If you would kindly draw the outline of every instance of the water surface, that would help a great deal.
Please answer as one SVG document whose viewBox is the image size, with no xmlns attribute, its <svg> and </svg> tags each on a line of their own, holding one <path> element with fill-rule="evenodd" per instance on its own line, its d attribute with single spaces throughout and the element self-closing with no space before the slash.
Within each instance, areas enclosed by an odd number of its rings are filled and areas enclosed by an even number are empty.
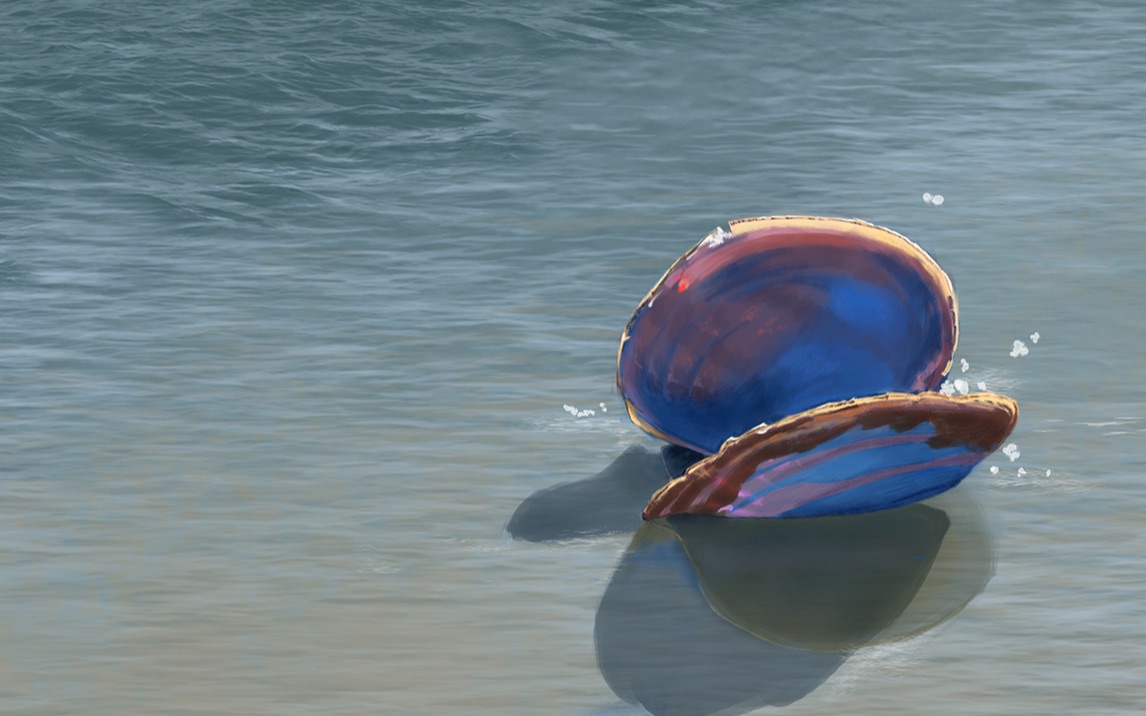
<svg viewBox="0 0 1146 716">
<path fill-rule="evenodd" d="M 0 8 L 0 433 L 4 546 L 0 553 L 0 694 L 6 714 L 441 714 L 632 713 L 598 668 L 593 625 L 631 534 L 539 543 L 507 539 L 502 529 L 523 500 L 542 488 L 595 476 L 634 444 L 654 456 L 660 445 L 628 423 L 613 387 L 617 340 L 633 309 L 665 269 L 714 226 L 741 216 L 801 213 L 854 216 L 893 228 L 920 243 L 950 273 L 960 299 L 962 377 L 1019 400 L 1018 459 L 996 454 L 966 481 L 992 532 L 995 576 L 959 615 L 934 630 L 823 665 L 821 682 L 784 709 L 794 714 L 1134 714 L 1146 704 L 1140 666 L 1146 659 L 1145 512 L 1146 357 L 1141 310 L 1146 179 L 1146 16 L 1134 2 L 672 2 L 316 3 L 219 0 L 184 5 L 50 0 Z M 689 645 L 671 634 L 651 646 L 687 659 Z"/>
</svg>

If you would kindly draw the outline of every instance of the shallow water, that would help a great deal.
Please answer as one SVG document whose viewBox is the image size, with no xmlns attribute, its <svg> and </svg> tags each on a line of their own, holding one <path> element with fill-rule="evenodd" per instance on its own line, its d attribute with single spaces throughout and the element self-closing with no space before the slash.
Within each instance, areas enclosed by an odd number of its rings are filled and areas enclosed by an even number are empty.
<svg viewBox="0 0 1146 716">
<path fill-rule="evenodd" d="M 628 422 L 613 386 L 618 338 L 634 307 L 671 263 L 715 226 L 742 216 L 800 213 L 862 217 L 912 237 L 950 273 L 960 299 L 961 332 L 954 376 L 1018 399 L 1017 460 L 996 453 L 964 483 L 989 528 L 995 576 L 953 619 L 904 641 L 860 647 L 786 708 L 790 713 L 1132 714 L 1146 707 L 1146 588 L 1142 585 L 1146 399 L 1141 286 L 1146 186 L 1146 17 L 1133 2 L 913 2 L 467 3 L 141 2 L 128 5 L 57 0 L 0 7 L 0 372 L 4 550 L 0 551 L 0 695 L 5 713 L 639 714 L 610 689 L 593 636 L 601 606 L 633 536 L 623 533 L 548 544 L 510 540 L 502 530 L 521 502 L 540 489 L 597 475 L 629 447 L 660 448 Z M 690 638 L 671 632 L 636 644 L 687 660 Z"/>
</svg>

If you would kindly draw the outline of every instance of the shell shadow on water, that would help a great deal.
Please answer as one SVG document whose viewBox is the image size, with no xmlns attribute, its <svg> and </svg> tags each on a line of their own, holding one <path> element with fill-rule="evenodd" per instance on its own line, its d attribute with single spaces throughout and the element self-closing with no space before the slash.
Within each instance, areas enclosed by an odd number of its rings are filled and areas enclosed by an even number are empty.
<svg viewBox="0 0 1146 716">
<path fill-rule="evenodd" d="M 651 452 L 638 444 L 628 448 L 610 464 L 593 477 L 541 489 L 522 501 L 508 522 L 504 530 L 515 539 L 538 542 L 581 538 L 636 531 L 641 523 L 641 513 L 651 495 L 663 487 L 668 481 L 679 477 L 702 456 L 687 449 L 673 445 L 663 446 L 659 452 Z"/>
<path fill-rule="evenodd" d="M 767 705 L 782 706 L 801 699 L 827 680 L 856 649 L 925 632 L 955 615 L 986 586 L 994 572 L 993 542 L 981 510 L 962 489 L 929 502 L 860 515 L 789 520 L 727 520 L 703 515 L 657 519 L 642 526 L 622 558 L 598 608 L 595 635 L 598 665 L 608 685 L 619 697 L 657 715 L 745 713 Z"/>
</svg>

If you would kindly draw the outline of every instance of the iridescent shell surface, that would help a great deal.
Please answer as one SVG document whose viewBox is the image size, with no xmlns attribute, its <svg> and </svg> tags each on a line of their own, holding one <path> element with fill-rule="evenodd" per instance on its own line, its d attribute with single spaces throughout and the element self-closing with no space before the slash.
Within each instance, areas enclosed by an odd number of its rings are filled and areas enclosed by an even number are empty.
<svg viewBox="0 0 1146 716">
<path fill-rule="evenodd" d="M 715 231 L 677 261 L 639 305 L 622 336 L 618 359 L 618 388 L 632 419 L 650 434 L 708 455 L 717 451 L 722 443 L 755 427 L 833 401 L 892 392 L 916 392 L 937 389 L 948 372 L 957 341 L 957 308 L 951 281 L 930 256 L 911 241 L 891 231 L 861 221 L 812 217 L 770 217 L 729 222 L 731 232 Z"/>
<path fill-rule="evenodd" d="M 1017 404 L 1007 397 L 986 393 L 958 396 L 926 393 L 917 395 L 893 394 L 830 404 L 748 432 L 726 442 L 718 453 L 701 461 L 654 494 L 642 514 L 645 519 L 678 514 L 705 514 L 729 517 L 805 517 L 854 514 L 910 504 L 953 488 L 1012 432 L 1018 416 Z"/>
</svg>

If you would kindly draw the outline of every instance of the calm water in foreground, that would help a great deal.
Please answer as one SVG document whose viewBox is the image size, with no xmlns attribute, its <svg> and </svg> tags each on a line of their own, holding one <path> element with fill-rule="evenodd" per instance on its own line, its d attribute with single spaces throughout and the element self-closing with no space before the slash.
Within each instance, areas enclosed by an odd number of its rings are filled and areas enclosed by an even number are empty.
<svg viewBox="0 0 1146 716">
<path fill-rule="evenodd" d="M 0 6 L 0 711 L 6 714 L 636 714 L 638 700 L 657 713 L 743 713 L 757 706 L 793 714 L 1140 714 L 1146 707 L 1146 327 L 1141 308 L 1146 263 L 1146 15 L 1139 2 L 605 2 L 100 2 L 45 0 Z M 1017 460 L 997 453 L 941 503 L 839 531 L 736 538 L 696 525 L 631 531 L 660 464 L 659 444 L 629 424 L 613 386 L 617 340 L 635 305 L 680 253 L 729 218 L 789 212 L 862 217 L 921 243 L 951 275 L 962 305 L 956 376 L 1018 399 Z M 536 490 L 597 476 L 619 457 L 628 461 L 546 515 L 535 536 L 555 536 L 590 510 L 623 532 L 541 543 L 508 538 L 505 523 Z M 867 584 L 877 616 L 835 627 L 816 612 L 816 594 L 845 592 L 897 554 L 925 564 Z M 785 589 L 771 575 L 791 563 L 816 567 Z M 728 554 L 759 565 L 755 577 L 727 573 Z M 746 608 L 769 642 L 730 624 Z M 700 595 L 700 586 L 727 609 L 722 619 Z"/>
</svg>

